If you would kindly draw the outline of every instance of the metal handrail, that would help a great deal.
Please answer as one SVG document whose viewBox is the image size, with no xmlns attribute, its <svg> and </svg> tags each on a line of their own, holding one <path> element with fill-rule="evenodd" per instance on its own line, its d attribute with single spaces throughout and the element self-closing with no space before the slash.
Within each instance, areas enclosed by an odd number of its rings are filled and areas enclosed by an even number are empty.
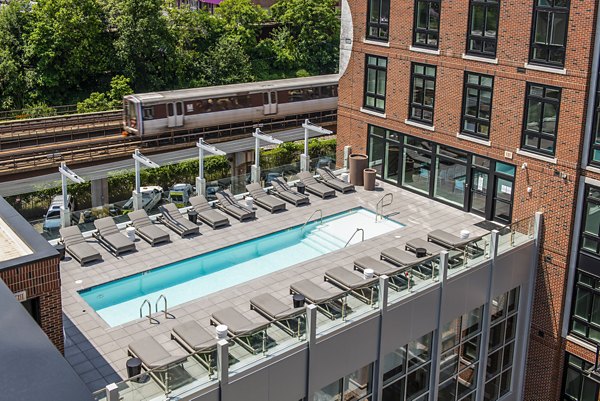
<svg viewBox="0 0 600 401">
<path fill-rule="evenodd" d="M 166 319 L 168 317 L 167 308 L 167 299 L 162 293 L 156 301 L 155 306 L 155 312 L 158 313 L 158 304 L 161 299 L 165 300 L 164 301 L 164 309 L 163 311 Z"/>
<path fill-rule="evenodd" d="M 360 228 L 357 228 L 350 238 L 346 243 L 344 247 L 344 248 L 348 246 L 348 245 L 356 234 L 356 233 L 360 231 L 362 234 L 362 238 L 361 242 L 364 241 L 365 238 L 363 237 L 365 236 L 364 229 Z"/>
<path fill-rule="evenodd" d="M 391 193 L 387 193 L 379 200 L 376 206 L 376 216 L 375 220 L 376 222 L 382 219 L 383 219 L 383 208 L 392 204 L 393 202 L 393 194 Z M 384 201 L 388 196 L 391 198 L 390 202 L 386 204 L 383 203 Z"/>
<path fill-rule="evenodd" d="M 144 316 L 143 315 L 142 311 L 145 304 L 148 304 L 149 312 L 147 316 L 145 317 L 148 317 L 150 321 L 152 321 L 152 317 L 151 316 L 152 312 L 151 305 L 150 301 L 147 299 L 145 299 L 140 307 L 140 318 Z"/>
<path fill-rule="evenodd" d="M 318 209 L 313 212 L 303 225 L 301 229 L 301 233 L 302 233 L 305 227 L 310 221 L 314 215 L 318 212 L 320 213 L 320 223 L 323 224 L 323 220 L 322 211 L 321 209 Z"/>
</svg>

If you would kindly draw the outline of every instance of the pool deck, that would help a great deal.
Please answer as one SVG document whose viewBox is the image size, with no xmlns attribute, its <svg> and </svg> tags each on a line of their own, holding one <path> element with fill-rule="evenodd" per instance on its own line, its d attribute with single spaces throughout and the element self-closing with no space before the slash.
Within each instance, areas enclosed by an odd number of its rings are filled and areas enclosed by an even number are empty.
<svg viewBox="0 0 600 401">
<path fill-rule="evenodd" d="M 216 231 L 204 224 L 200 225 L 200 235 L 183 239 L 163 226 L 158 227 L 170 232 L 172 242 L 152 247 L 138 237 L 136 241 L 137 251 L 117 257 L 113 256 L 91 239 L 87 240 L 102 253 L 103 261 L 83 267 L 69 256 L 61 264 L 62 293 L 65 335 L 65 357 L 92 391 L 103 388 L 107 384 L 123 380 L 126 376 L 127 345 L 133 341 L 151 335 L 173 353 L 183 355 L 187 353 L 169 338 L 172 327 L 189 320 L 196 320 L 208 329 L 210 313 L 230 306 L 249 312 L 249 299 L 266 291 L 289 301 L 289 285 L 306 277 L 327 288 L 329 284 L 323 283 L 323 273 L 332 267 L 341 266 L 352 269 L 354 259 L 363 256 L 379 257 L 380 250 L 393 246 L 398 246 L 415 237 L 426 238 L 427 233 L 435 229 L 444 229 L 457 235 L 460 230 L 467 229 L 474 235 L 487 232 L 472 225 L 484 219 L 388 184 L 380 182 L 376 191 L 365 191 L 360 186 L 356 192 L 324 200 L 310 194 L 310 206 L 296 207 L 288 203 L 286 212 L 272 214 L 261 208 L 256 209 L 257 220 L 241 223 L 230 216 L 231 226 Z M 110 328 L 78 294 L 79 290 L 117 279 L 268 234 L 286 228 L 303 224 L 314 210 L 322 209 L 324 217 L 361 206 L 374 212 L 378 201 L 387 192 L 394 194 L 393 204 L 385 208 L 384 215 L 405 225 L 406 227 L 311 260 L 183 304 L 169 309 L 176 319 L 165 319 L 161 314 L 154 314 L 161 324 L 150 324 L 147 318 Z"/>
</svg>

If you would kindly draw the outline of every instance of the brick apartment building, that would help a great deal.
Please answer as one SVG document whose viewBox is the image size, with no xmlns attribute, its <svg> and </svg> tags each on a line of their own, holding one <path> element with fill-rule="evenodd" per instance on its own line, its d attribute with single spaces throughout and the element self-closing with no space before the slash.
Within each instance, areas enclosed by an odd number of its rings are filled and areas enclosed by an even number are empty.
<svg viewBox="0 0 600 401">
<path fill-rule="evenodd" d="M 526 400 L 598 400 L 598 385 L 586 372 L 594 362 L 596 345 L 600 342 L 600 153 L 600 133 L 596 114 L 598 69 L 597 2 L 589 0 L 463 0 L 348 0 L 342 31 L 342 49 L 352 47 L 339 86 L 338 131 L 338 160 L 343 160 L 343 146 L 350 145 L 353 153 L 368 153 L 369 163 L 383 180 L 502 224 L 515 223 L 537 211 L 544 211 L 545 227 L 539 261 L 524 394 Z M 486 392 L 481 400 L 497 399 Z"/>
</svg>

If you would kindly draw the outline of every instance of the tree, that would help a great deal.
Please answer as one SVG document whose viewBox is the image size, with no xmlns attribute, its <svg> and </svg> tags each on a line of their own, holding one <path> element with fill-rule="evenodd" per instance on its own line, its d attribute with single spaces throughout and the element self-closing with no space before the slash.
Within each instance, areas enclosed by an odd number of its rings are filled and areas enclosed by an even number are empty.
<svg viewBox="0 0 600 401">
<path fill-rule="evenodd" d="M 118 75 L 112 78 L 110 90 L 106 93 L 92 92 L 88 98 L 77 104 L 77 112 L 80 113 L 94 112 L 119 109 L 122 105 L 122 101 L 124 96 L 132 93 L 133 91 L 129 85 L 130 83 L 130 79 Z"/>
<path fill-rule="evenodd" d="M 245 52 L 238 38 L 227 36 L 223 36 L 207 51 L 201 63 L 204 74 L 204 82 L 209 85 L 222 85 L 252 81 L 251 65 L 249 56 Z"/>
<path fill-rule="evenodd" d="M 25 0 L 14 0 L 5 5 L 0 7 L 0 109 L 22 109 L 27 101 L 27 83 L 25 71 L 26 65 L 25 55 L 24 51 L 25 47 L 25 40 L 30 28 L 31 15 L 29 11 L 29 3 Z"/>
<path fill-rule="evenodd" d="M 267 20 L 267 12 L 261 7 L 253 3 L 252 0 L 223 0 L 215 10 L 215 16 L 223 21 L 226 35 L 231 36 L 237 39 L 242 47 L 246 52 L 251 52 L 257 44 L 259 34 L 262 28 L 262 24 Z"/>
<path fill-rule="evenodd" d="M 136 91 L 165 89 L 174 83 L 174 40 L 167 26 L 167 19 L 163 13 L 163 0 L 109 0 L 108 6 L 110 18 L 110 23 L 115 29 L 114 47 L 120 70 L 126 76 L 132 79 L 133 85 Z"/>
<path fill-rule="evenodd" d="M 79 93 L 85 93 L 96 83 L 99 77 L 107 68 L 107 61 L 111 59 L 109 52 L 107 31 L 102 10 L 96 0 L 40 0 L 32 9 L 33 22 L 31 31 L 27 38 L 26 52 L 29 60 L 33 67 L 31 78 L 38 99 L 53 104 L 69 101 Z"/>
<path fill-rule="evenodd" d="M 280 0 L 270 8 L 274 20 L 282 26 L 274 31 L 271 38 L 274 52 L 278 62 L 283 64 L 287 63 L 294 68 L 302 67 L 311 72 L 319 74 L 335 72 L 338 64 L 339 52 L 340 21 L 336 7 L 337 0 Z"/>
</svg>

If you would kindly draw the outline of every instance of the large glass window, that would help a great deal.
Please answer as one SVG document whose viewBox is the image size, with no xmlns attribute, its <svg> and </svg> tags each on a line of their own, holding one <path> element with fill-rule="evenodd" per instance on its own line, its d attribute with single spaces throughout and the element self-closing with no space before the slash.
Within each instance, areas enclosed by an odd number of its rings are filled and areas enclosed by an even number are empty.
<svg viewBox="0 0 600 401">
<path fill-rule="evenodd" d="M 442 335 L 439 386 L 438 401 L 474 400 L 477 383 L 477 374 L 479 367 L 479 349 L 481 342 L 482 312 L 484 307 L 479 307 L 449 322 L 442 327 Z"/>
<path fill-rule="evenodd" d="M 466 182 L 467 178 L 467 153 L 460 150 L 438 145 L 438 156 L 436 159 L 436 177 L 434 189 L 434 197 L 449 202 L 458 206 L 464 206 Z"/>
<path fill-rule="evenodd" d="M 510 391 L 511 385 L 512 370 L 515 350 L 515 344 L 519 295 L 519 289 L 518 287 L 493 299 L 490 308 L 490 318 L 491 324 L 489 336 L 486 376 L 486 383 L 484 393 L 484 401 L 495 401 Z"/>
<path fill-rule="evenodd" d="M 467 72 L 465 75 L 464 87 L 463 112 L 461 130 L 464 134 L 485 138 L 489 138 L 490 123 L 492 103 L 493 77 L 491 76 Z"/>
<path fill-rule="evenodd" d="M 314 393 L 312 401 L 358 401 L 371 399 L 372 393 L 372 386 L 373 364 L 370 364 L 336 381 Z"/>
<path fill-rule="evenodd" d="M 586 195 L 582 236 L 580 248 L 584 251 L 597 256 L 600 255 L 600 188 L 589 186 L 586 189 Z"/>
<path fill-rule="evenodd" d="M 600 343 L 600 278 L 587 274 L 582 271 L 578 271 L 574 295 L 574 302 L 571 319 L 571 333 L 579 336 L 596 343 Z"/>
<path fill-rule="evenodd" d="M 380 112 L 385 112 L 386 86 L 387 62 L 387 58 L 369 55 L 366 55 L 366 62 L 365 85 L 365 96 L 364 107 L 370 109 Z"/>
<path fill-rule="evenodd" d="M 435 94 L 436 67 L 429 65 L 412 63 L 411 90 L 411 98 L 409 112 L 410 119 L 430 125 L 433 125 L 434 104 Z"/>
<path fill-rule="evenodd" d="M 426 194 L 429 193 L 431 162 L 431 144 L 430 142 L 407 136 L 405 139 L 405 144 L 403 156 L 403 179 L 402 184 L 405 186 Z"/>
<path fill-rule="evenodd" d="M 555 149 L 559 111 L 561 89 L 554 87 L 531 83 L 527 83 L 527 95 L 525 109 L 525 114 L 524 129 L 522 139 L 522 148 L 533 152 L 551 155 L 555 155 Z"/>
<path fill-rule="evenodd" d="M 594 365 L 572 354 L 566 353 L 563 383 L 563 392 L 561 400 L 568 401 L 598 401 L 598 383 L 597 383 L 590 379 L 586 373 L 586 372 Z"/>
<path fill-rule="evenodd" d="M 469 26 L 467 42 L 467 53 L 479 56 L 494 58 L 496 56 L 499 13 L 499 0 L 471 0 L 470 5 Z"/>
<path fill-rule="evenodd" d="M 439 35 L 440 13 L 440 4 L 441 0 L 415 0 L 415 13 L 414 18 L 413 41 L 414 46 L 438 49 Z"/>
<path fill-rule="evenodd" d="M 429 380 L 431 368 L 431 351 L 432 333 L 428 333 L 420 338 L 411 342 L 407 345 L 399 348 L 384 357 L 383 379 L 384 383 L 382 401 L 426 400 L 428 396 L 429 386 Z"/>
<path fill-rule="evenodd" d="M 369 163 L 369 167 L 375 169 L 378 177 L 382 176 L 383 161 L 384 157 L 385 147 L 385 129 L 375 126 L 369 125 L 369 140 L 368 149 Z"/>
<path fill-rule="evenodd" d="M 367 37 L 370 39 L 385 41 L 389 40 L 389 26 L 390 4 L 390 0 L 368 0 L 368 18 Z"/>
<path fill-rule="evenodd" d="M 560 67 L 564 66 L 567 35 L 568 28 L 569 0 L 535 0 L 534 6 L 532 39 L 530 55 L 530 62 L 543 64 Z"/>
</svg>

